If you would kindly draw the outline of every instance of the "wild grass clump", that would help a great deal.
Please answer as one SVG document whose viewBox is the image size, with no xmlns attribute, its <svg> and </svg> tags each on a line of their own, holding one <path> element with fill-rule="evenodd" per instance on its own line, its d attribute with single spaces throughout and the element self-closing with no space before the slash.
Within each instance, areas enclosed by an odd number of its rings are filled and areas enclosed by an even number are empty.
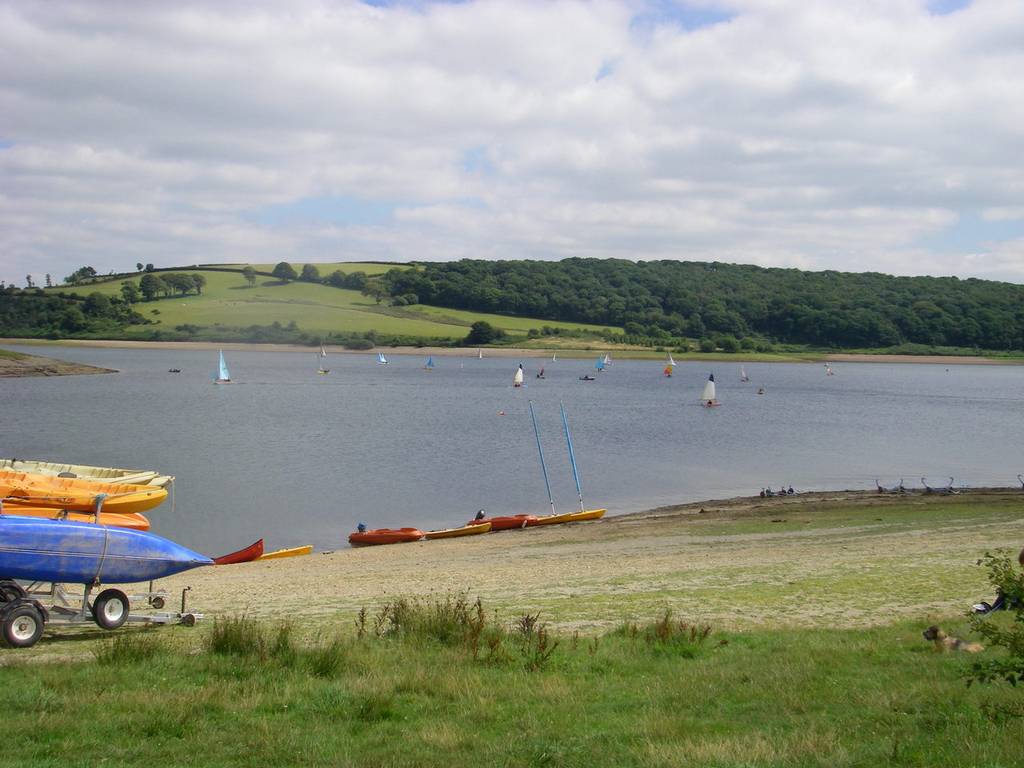
<svg viewBox="0 0 1024 768">
<path fill-rule="evenodd" d="M 451 647 L 477 645 L 488 620 L 479 598 L 471 604 L 465 595 L 459 594 L 432 599 L 400 598 L 384 604 L 373 619 L 374 632 L 378 638 L 398 638 L 406 640 L 427 640 Z"/>
<path fill-rule="evenodd" d="M 93 652 L 98 662 L 103 665 L 112 666 L 134 664 L 151 660 L 167 651 L 167 646 L 159 636 L 142 631 L 138 632 L 130 632 L 126 631 L 115 635 Z"/>
<path fill-rule="evenodd" d="M 291 625 L 281 624 L 274 627 L 266 627 L 254 618 L 245 615 L 232 617 L 216 618 L 210 632 L 205 641 L 206 649 L 216 655 L 229 656 L 252 657 L 264 660 L 272 658 L 288 665 L 296 660 L 297 652 L 293 642 Z"/>
<path fill-rule="evenodd" d="M 326 679 L 336 678 L 347 668 L 350 654 L 350 644 L 340 638 L 336 638 L 328 642 L 320 644 L 306 651 L 303 655 L 305 665 L 313 676 Z"/>
<path fill-rule="evenodd" d="M 674 619 L 671 608 L 666 608 L 662 615 L 653 622 L 643 625 L 628 621 L 612 633 L 623 636 L 633 641 L 643 641 L 646 647 L 659 651 L 668 651 L 686 657 L 694 657 L 711 635 L 712 631 L 711 625 L 688 622 Z"/>
</svg>

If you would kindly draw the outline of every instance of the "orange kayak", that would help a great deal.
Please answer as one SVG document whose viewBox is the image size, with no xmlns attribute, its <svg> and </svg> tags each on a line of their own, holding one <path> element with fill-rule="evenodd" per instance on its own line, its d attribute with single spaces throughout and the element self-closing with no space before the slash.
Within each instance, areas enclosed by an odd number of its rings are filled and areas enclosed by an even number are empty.
<svg viewBox="0 0 1024 768">
<path fill-rule="evenodd" d="M 522 528 L 526 527 L 538 519 L 536 515 L 518 514 L 520 515 L 502 516 L 494 517 L 471 521 L 466 525 L 479 525 L 490 522 L 491 526 L 491 531 L 508 530 Z"/>
<path fill-rule="evenodd" d="M 252 544 L 240 550 L 213 559 L 214 565 L 227 565 L 253 561 L 261 557 L 264 553 L 264 541 L 262 538 Z"/>
<path fill-rule="evenodd" d="M 103 511 L 125 514 L 144 512 L 157 506 L 165 500 L 168 494 L 166 488 L 54 477 L 45 475 L 0 470 L 0 498 L 18 500 L 35 507 L 48 507 L 80 512 L 89 512 L 95 510 L 96 498 L 99 494 L 106 494 L 107 498 L 103 502 Z"/>
<path fill-rule="evenodd" d="M 403 528 L 399 529 L 377 529 L 353 533 L 347 538 L 351 546 L 366 546 L 413 542 L 423 538 L 424 534 L 421 530 L 414 528 Z"/>
<path fill-rule="evenodd" d="M 76 522 L 95 523 L 95 515 L 91 513 L 77 512 L 66 512 L 58 508 L 26 505 L 6 500 L 3 505 L 3 511 L 5 515 L 55 519 L 65 519 Z M 101 511 L 99 524 L 143 531 L 148 531 L 150 527 L 150 521 L 140 513 L 113 513 Z"/>
</svg>

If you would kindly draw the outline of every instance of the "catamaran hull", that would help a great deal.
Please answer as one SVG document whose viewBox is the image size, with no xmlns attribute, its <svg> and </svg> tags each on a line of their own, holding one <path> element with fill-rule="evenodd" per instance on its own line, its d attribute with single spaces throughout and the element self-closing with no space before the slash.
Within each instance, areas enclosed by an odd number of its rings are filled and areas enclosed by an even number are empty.
<svg viewBox="0 0 1024 768">
<path fill-rule="evenodd" d="M 140 531 L 81 523 L 20 517 L 0 516 L 0 578 L 61 583 L 132 583 L 159 579 L 190 569 L 213 564 L 209 558 L 156 535 Z"/>
</svg>

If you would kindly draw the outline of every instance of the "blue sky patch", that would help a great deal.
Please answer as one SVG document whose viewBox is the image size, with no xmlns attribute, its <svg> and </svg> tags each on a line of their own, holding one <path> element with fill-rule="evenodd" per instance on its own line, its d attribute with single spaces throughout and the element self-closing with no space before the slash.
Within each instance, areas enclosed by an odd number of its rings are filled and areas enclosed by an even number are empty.
<svg viewBox="0 0 1024 768">
<path fill-rule="evenodd" d="M 947 15 L 963 9 L 967 7 L 971 4 L 971 0 L 927 0 L 926 6 L 929 12 L 933 15 Z"/>
<path fill-rule="evenodd" d="M 692 31 L 731 20 L 737 14 L 727 11 L 695 6 L 671 0 L 653 0 L 646 5 L 645 10 L 633 17 L 631 24 L 634 30 L 645 31 L 657 26 L 674 25 L 688 31 Z"/>
<path fill-rule="evenodd" d="M 937 252 L 977 252 L 985 249 L 987 243 L 1005 241 L 1024 237 L 1024 220 L 1005 220 L 991 221 L 984 219 L 979 213 L 969 212 L 961 215 L 957 222 L 934 234 L 920 239 L 917 244 Z"/>
</svg>

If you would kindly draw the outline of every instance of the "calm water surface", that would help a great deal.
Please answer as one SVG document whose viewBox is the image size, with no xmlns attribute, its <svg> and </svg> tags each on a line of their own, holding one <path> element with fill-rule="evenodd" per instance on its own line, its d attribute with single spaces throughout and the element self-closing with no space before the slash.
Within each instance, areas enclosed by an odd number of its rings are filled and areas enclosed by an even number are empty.
<svg viewBox="0 0 1024 768">
<path fill-rule="evenodd" d="M 579 382 L 578 376 L 594 372 L 592 360 L 525 360 L 527 388 L 510 387 L 518 359 L 435 357 L 435 371 L 423 371 L 424 357 L 395 356 L 387 367 L 364 355 L 331 355 L 329 376 L 318 376 L 313 352 L 227 352 L 235 386 L 211 386 L 216 351 L 146 350 L 16 347 L 20 350 L 118 369 L 119 374 L 0 380 L 0 455 L 151 469 L 175 475 L 174 500 L 149 513 L 154 531 L 214 555 L 266 537 L 268 549 L 313 542 L 321 550 L 340 546 L 359 520 L 375 527 L 410 525 L 426 528 L 460 525 L 482 507 L 492 514 L 549 510 L 527 403 L 535 402 L 557 510 L 573 509 L 577 499 L 557 408 L 561 399 L 568 410 L 587 507 L 606 506 L 612 515 L 677 502 L 755 493 L 764 485 L 790 485 L 803 490 L 874 487 L 874 479 L 917 487 L 922 474 L 934 484 L 1009 485 L 1024 468 L 1020 439 L 1024 425 L 1024 367 L 884 364 L 841 364 L 831 378 L 816 364 L 745 364 L 751 383 L 740 383 L 739 363 L 682 363 L 671 380 L 662 376 L 659 361 L 617 361 L 594 382 Z M 700 408 L 698 396 L 710 370 L 715 372 L 722 408 Z M 540 364 L 546 368 L 546 380 L 533 378 Z"/>
</svg>

